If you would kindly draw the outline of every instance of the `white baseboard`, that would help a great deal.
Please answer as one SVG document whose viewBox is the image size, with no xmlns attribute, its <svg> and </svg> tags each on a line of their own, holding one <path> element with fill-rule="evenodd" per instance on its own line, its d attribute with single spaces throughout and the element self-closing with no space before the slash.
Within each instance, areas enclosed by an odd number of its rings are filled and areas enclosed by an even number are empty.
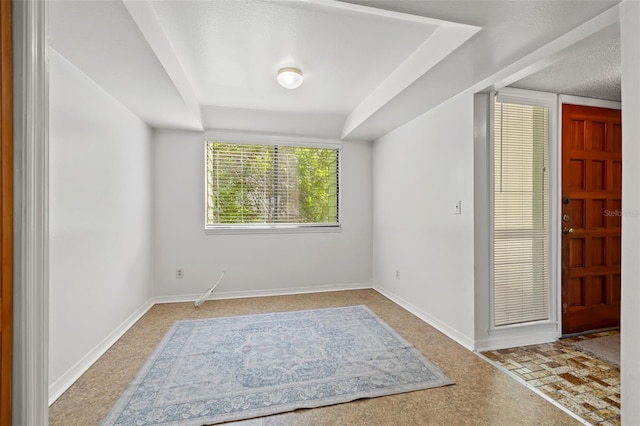
<svg viewBox="0 0 640 426">
<path fill-rule="evenodd" d="M 375 286 L 373 288 L 383 295 L 409 311 L 425 322 L 432 326 L 447 336 L 471 351 L 477 352 L 546 343 L 555 341 L 559 336 L 558 327 L 557 323 L 534 324 L 528 327 L 506 328 L 502 330 L 495 330 L 490 333 L 493 335 L 485 339 L 476 340 L 463 334 L 395 294 L 381 287 Z"/>
<path fill-rule="evenodd" d="M 402 307 L 447 336 L 469 350 L 474 352 L 474 340 L 463 334 L 432 316 L 409 302 L 389 291 L 379 286 L 375 286 L 372 288 Z"/>
<path fill-rule="evenodd" d="M 49 386 L 48 393 L 49 396 L 48 401 L 49 407 L 83 374 L 131 327 L 154 305 L 155 301 L 151 298 L 124 321 L 112 332 L 57 380 Z"/>
<path fill-rule="evenodd" d="M 187 294 L 185 295 L 157 296 L 148 301 L 125 320 L 119 326 L 57 380 L 48 387 L 48 404 L 51 405 L 83 374 L 132 326 L 155 304 L 183 302 L 193 302 L 202 294 Z M 373 289 L 370 283 L 364 284 L 349 284 L 320 286 L 311 288 L 307 287 L 299 288 L 288 288 L 259 291 L 221 292 L 212 294 L 211 300 L 222 299 L 276 296 L 283 295 L 313 293 L 366 289 Z"/>
<path fill-rule="evenodd" d="M 331 292 L 352 290 L 369 289 L 373 288 L 370 283 L 364 284 L 346 284 L 318 286 L 312 288 L 308 287 L 261 290 L 216 292 L 213 293 L 209 300 L 217 300 L 243 298 L 266 297 L 299 294 L 307 294 L 325 292 Z M 199 298 L 202 294 L 197 294 L 172 295 L 168 296 L 156 296 L 154 300 L 158 304 L 165 303 L 193 302 Z"/>
</svg>

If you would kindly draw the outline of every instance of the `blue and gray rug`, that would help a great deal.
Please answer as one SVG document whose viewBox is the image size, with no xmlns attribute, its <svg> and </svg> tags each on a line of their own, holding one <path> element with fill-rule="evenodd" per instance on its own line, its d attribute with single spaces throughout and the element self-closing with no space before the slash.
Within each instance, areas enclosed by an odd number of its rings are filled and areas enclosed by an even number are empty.
<svg viewBox="0 0 640 426">
<path fill-rule="evenodd" d="M 447 385 L 454 383 L 415 348 L 365 306 L 346 307 L 231 317 L 176 321 L 104 420 L 102 425 L 199 425 L 251 418 L 300 409 L 323 406 L 356 400 Z"/>
</svg>

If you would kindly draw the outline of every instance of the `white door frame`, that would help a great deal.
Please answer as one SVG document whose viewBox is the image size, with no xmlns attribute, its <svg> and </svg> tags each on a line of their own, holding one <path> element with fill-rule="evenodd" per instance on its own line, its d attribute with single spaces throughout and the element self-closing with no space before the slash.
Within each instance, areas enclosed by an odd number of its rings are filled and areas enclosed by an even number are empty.
<svg viewBox="0 0 640 426">
<path fill-rule="evenodd" d="M 19 0 L 13 2 L 14 132 L 14 317 L 12 401 L 12 423 L 18 425 L 48 425 L 48 332 L 49 328 L 48 267 L 49 242 L 48 226 L 48 117 L 47 26 L 48 1 Z"/>
</svg>

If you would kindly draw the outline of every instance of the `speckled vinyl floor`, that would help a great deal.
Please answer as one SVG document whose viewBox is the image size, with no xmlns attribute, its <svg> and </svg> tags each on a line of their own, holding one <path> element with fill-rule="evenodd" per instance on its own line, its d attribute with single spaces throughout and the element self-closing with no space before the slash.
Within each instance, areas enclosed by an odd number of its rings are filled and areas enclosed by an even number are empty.
<svg viewBox="0 0 640 426">
<path fill-rule="evenodd" d="M 617 367 L 570 347 L 567 343 L 614 334 L 617 331 L 611 331 L 563 339 L 559 342 L 493 351 L 482 353 L 487 357 L 523 380 L 555 401 L 577 414 L 591 424 L 608 425 L 620 425 L 620 372 Z"/>
<path fill-rule="evenodd" d="M 362 400 L 319 408 L 302 410 L 239 422 L 232 424 L 249 426 L 290 425 L 391 425 L 575 425 L 579 422 L 507 374 L 442 334 L 374 290 L 349 291 L 270 297 L 208 301 L 198 310 L 190 303 L 160 304 L 154 306 L 76 382 L 50 408 L 50 425 L 97 425 L 106 414 L 175 320 L 309 309 L 363 304 L 367 306 L 444 371 L 457 384 L 438 388 Z"/>
</svg>

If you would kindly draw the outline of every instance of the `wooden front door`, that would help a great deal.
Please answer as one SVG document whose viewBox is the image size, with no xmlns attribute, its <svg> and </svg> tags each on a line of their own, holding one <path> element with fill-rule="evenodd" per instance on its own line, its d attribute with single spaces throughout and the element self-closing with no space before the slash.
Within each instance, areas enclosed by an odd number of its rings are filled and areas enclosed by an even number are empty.
<svg viewBox="0 0 640 426">
<path fill-rule="evenodd" d="M 12 170 L 13 166 L 12 155 L 12 96 L 11 1 L 0 1 L 0 204 L 2 215 L 0 222 L 0 257 L 1 261 L 0 278 L 0 426 L 11 425 L 12 337 L 12 288 L 13 284 L 12 275 L 13 252 L 12 247 L 13 211 Z"/>
<path fill-rule="evenodd" d="M 564 104 L 562 114 L 562 301 L 562 313 L 563 335 L 591 330 L 620 326 L 621 277 L 621 219 L 622 145 L 621 112 L 617 110 Z"/>
</svg>

